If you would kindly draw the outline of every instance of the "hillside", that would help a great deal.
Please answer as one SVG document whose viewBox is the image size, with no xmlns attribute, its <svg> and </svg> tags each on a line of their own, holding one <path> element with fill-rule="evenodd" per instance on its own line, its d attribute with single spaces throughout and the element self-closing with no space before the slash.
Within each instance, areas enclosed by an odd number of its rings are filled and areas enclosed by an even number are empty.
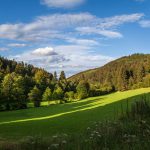
<svg viewBox="0 0 150 150">
<path fill-rule="evenodd" d="M 88 82 L 92 85 L 98 89 L 102 89 L 105 90 L 105 89 L 118 91 L 118 90 L 122 91 L 125 90 L 134 89 L 142 87 L 149 87 L 150 85 L 150 54 L 134 54 L 134 55 L 123 57 L 111 62 L 107 64 L 102 67 L 90 70 L 85 71 L 71 77 L 67 80 L 75 81 L 79 81 L 84 80 Z"/>
</svg>

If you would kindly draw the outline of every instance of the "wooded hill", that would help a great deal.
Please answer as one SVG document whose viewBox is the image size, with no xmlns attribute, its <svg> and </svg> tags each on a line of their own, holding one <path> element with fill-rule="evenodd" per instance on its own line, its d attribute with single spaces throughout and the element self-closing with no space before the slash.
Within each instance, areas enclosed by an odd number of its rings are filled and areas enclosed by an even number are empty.
<svg viewBox="0 0 150 150">
<path fill-rule="evenodd" d="M 83 80 L 87 81 L 95 89 L 100 89 L 103 91 L 110 91 L 112 90 L 117 91 L 121 91 L 125 90 L 138 88 L 143 87 L 149 87 L 150 85 L 150 54 L 136 54 L 132 55 L 120 58 L 107 64 L 102 67 L 91 70 L 88 70 L 84 72 L 82 72 L 67 79 L 75 82 Z"/>
</svg>

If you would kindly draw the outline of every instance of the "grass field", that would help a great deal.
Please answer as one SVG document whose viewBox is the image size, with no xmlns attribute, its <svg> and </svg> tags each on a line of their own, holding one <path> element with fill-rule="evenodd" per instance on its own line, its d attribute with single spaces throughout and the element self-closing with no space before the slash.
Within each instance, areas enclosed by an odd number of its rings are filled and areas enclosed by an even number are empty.
<svg viewBox="0 0 150 150">
<path fill-rule="evenodd" d="M 144 94 L 148 97 L 150 97 L 150 88 L 141 89 L 122 92 L 118 92 L 103 96 L 95 97 L 72 103 L 57 105 L 46 106 L 39 108 L 32 108 L 25 110 L 21 110 L 9 112 L 0 112 L 0 137 L 4 138 L 13 139 L 17 139 L 21 138 L 25 136 L 42 136 L 47 137 L 52 135 L 65 133 L 68 134 L 77 134 L 84 131 L 85 129 L 93 124 L 93 122 L 100 121 L 112 120 L 117 119 L 120 114 L 127 110 L 127 104 L 130 108 L 132 102 L 136 100 L 140 99 L 140 95 Z"/>
</svg>

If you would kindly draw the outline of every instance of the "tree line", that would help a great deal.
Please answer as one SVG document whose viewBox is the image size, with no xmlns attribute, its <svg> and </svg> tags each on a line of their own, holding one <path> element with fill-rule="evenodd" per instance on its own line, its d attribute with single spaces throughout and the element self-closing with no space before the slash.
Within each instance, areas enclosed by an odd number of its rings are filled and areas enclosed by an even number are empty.
<svg viewBox="0 0 150 150">
<path fill-rule="evenodd" d="M 64 103 L 69 102 L 73 100 L 78 100 L 86 98 L 92 96 L 97 96 L 117 91 L 121 91 L 139 88 L 144 87 L 150 87 L 150 55 L 139 54 L 135 54 L 130 56 L 121 58 L 109 63 L 103 67 L 81 73 L 67 79 L 64 71 L 61 72 L 59 77 L 55 71 L 53 74 L 46 71 L 44 69 L 35 67 L 22 62 L 17 62 L 13 60 L 9 60 L 2 57 L 0 57 L 0 111 L 20 109 L 24 109 L 28 107 L 28 103 L 32 102 L 36 108 L 41 106 L 41 102 L 47 101 L 50 105 L 51 101 L 55 101 L 60 103 Z"/>
</svg>

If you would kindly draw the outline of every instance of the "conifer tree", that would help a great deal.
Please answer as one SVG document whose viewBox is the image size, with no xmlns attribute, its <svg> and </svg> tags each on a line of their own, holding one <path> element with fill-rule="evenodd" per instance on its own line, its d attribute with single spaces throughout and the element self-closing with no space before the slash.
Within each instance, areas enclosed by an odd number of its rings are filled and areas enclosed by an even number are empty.
<svg viewBox="0 0 150 150">
<path fill-rule="evenodd" d="M 61 71 L 59 80 L 61 81 L 66 80 L 66 76 L 64 71 Z"/>
</svg>

